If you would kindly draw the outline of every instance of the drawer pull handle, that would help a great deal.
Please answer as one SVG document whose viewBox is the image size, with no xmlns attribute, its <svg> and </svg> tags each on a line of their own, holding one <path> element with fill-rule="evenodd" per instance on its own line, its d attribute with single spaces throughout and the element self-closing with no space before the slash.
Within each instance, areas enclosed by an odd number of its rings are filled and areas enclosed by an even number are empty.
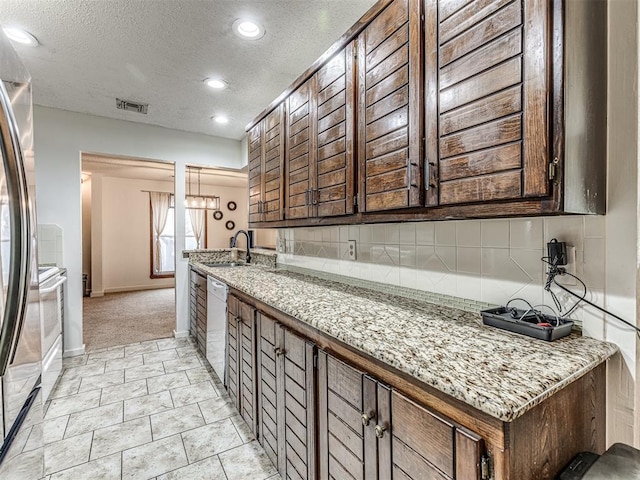
<svg viewBox="0 0 640 480">
<path fill-rule="evenodd" d="M 274 352 L 276 356 L 280 356 L 284 354 L 285 354 L 285 350 L 280 348 L 281 347 L 275 347 L 274 350 Z"/>
<path fill-rule="evenodd" d="M 363 413 L 361 417 L 363 426 L 369 426 L 370 422 L 375 419 L 375 414 L 374 412 L 370 412 L 368 413 Z"/>
<path fill-rule="evenodd" d="M 384 434 L 384 433 L 387 429 L 387 427 L 386 426 L 376 425 L 375 430 L 375 434 L 377 438 L 383 438 Z"/>
</svg>

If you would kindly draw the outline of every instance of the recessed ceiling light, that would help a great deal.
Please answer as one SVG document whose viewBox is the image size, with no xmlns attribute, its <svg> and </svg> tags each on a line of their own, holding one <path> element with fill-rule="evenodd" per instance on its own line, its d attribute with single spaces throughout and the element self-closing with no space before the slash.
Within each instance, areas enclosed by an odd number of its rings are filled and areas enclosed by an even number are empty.
<svg viewBox="0 0 640 480">
<path fill-rule="evenodd" d="M 230 121 L 229 120 L 226 116 L 222 115 L 219 115 L 211 117 L 216 123 L 222 124 L 226 124 Z"/>
<path fill-rule="evenodd" d="M 207 86 L 208 86 L 214 89 L 224 89 L 227 87 L 227 83 L 222 80 L 213 78 L 208 78 L 204 81 Z"/>
<path fill-rule="evenodd" d="M 243 19 L 237 19 L 233 24 L 233 29 L 236 34 L 246 39 L 256 40 L 263 37 L 266 32 L 263 26 L 251 20 Z"/>
<path fill-rule="evenodd" d="M 19 27 L 13 26 L 8 27 L 2 27 L 5 34 L 11 41 L 30 46 L 35 46 L 39 45 L 38 40 L 32 34 L 25 30 Z"/>
</svg>

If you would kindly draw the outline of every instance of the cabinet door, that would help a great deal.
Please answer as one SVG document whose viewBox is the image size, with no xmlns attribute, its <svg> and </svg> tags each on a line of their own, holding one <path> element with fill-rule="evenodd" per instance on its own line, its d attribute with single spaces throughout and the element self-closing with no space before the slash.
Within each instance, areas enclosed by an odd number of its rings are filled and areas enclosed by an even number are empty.
<svg viewBox="0 0 640 480">
<path fill-rule="evenodd" d="M 196 321 L 196 330 L 197 346 L 199 351 L 206 356 L 207 320 L 207 278 L 194 272 L 197 289 Z"/>
<path fill-rule="evenodd" d="M 320 350 L 318 356 L 318 388 L 319 404 L 318 408 L 319 456 L 319 478 L 349 479 L 362 480 L 378 477 L 365 474 L 365 433 L 363 425 L 363 415 L 369 415 L 371 425 L 375 422 L 376 408 L 375 401 L 365 402 L 363 391 L 364 374 Z M 367 460 L 368 466 L 376 465 L 376 457 Z"/>
<path fill-rule="evenodd" d="M 259 440 L 263 447 L 283 478 L 312 480 L 316 478 L 315 419 L 315 389 L 314 362 L 315 346 L 289 331 L 270 317 L 258 312 L 257 316 L 259 328 L 258 365 L 259 385 L 258 396 L 259 418 Z"/>
<path fill-rule="evenodd" d="M 267 115 L 262 121 L 262 131 L 263 165 L 262 169 L 263 193 L 263 221 L 277 221 L 283 219 L 283 192 L 284 152 L 285 139 L 284 128 L 284 109 L 282 103 L 277 108 Z"/>
<path fill-rule="evenodd" d="M 314 359 L 315 349 L 314 345 L 306 341 L 288 330 L 283 329 L 283 352 L 280 366 L 282 370 L 278 380 L 283 404 L 280 433 L 281 442 L 279 455 L 283 453 L 284 463 L 284 470 L 280 469 L 283 478 L 306 480 L 316 479 L 315 416 L 315 404 Z"/>
<path fill-rule="evenodd" d="M 340 51 L 315 74 L 315 112 L 313 116 L 316 135 L 316 178 L 314 195 L 312 201 L 317 216 L 324 217 L 354 213 L 354 179 L 355 109 L 356 83 L 354 63 L 354 41 Z"/>
<path fill-rule="evenodd" d="M 256 409 L 257 405 L 255 401 L 256 395 L 255 391 L 256 387 L 254 372 L 254 363 L 255 341 L 254 336 L 255 314 L 255 309 L 249 305 L 239 301 L 239 307 L 240 313 L 238 327 L 238 351 L 239 357 L 238 361 L 239 377 L 239 410 L 241 415 L 254 433 L 256 432 Z"/>
<path fill-rule="evenodd" d="M 358 38 L 358 125 L 358 146 L 360 189 L 360 210 L 369 212 L 421 205 L 422 166 L 421 142 L 422 136 L 420 116 L 421 104 L 420 86 L 421 82 L 420 0 L 395 0 L 370 23 Z"/>
<path fill-rule="evenodd" d="M 314 125 L 312 114 L 315 103 L 313 96 L 313 78 L 306 82 L 288 97 L 286 113 L 288 132 L 286 171 L 287 219 L 293 219 L 306 218 L 312 215 L 312 185 L 313 169 L 315 165 L 315 144 Z"/>
<path fill-rule="evenodd" d="M 230 398 L 235 407 L 240 411 L 239 382 L 239 340 L 241 335 L 237 316 L 239 312 L 239 303 L 236 297 L 232 296 L 228 296 L 227 303 L 228 310 L 227 317 L 227 372 L 226 376 L 227 382 L 227 391 Z"/>
<path fill-rule="evenodd" d="M 377 433 L 378 438 L 380 479 L 409 480 L 444 480 L 449 479 L 476 480 L 481 478 L 480 462 L 484 448 L 482 438 L 456 425 L 449 420 L 415 403 L 396 391 L 378 384 L 378 423 L 384 428 Z"/>
<path fill-rule="evenodd" d="M 276 321 L 258 311 L 257 316 L 257 324 L 259 329 L 257 351 L 258 397 L 258 430 L 259 442 L 274 465 L 278 466 L 278 416 L 282 409 L 282 404 L 277 393 L 277 382 L 278 370 L 276 366 L 277 355 L 280 342 L 277 336 L 280 329 Z"/>
<path fill-rule="evenodd" d="M 440 23 L 437 38 L 438 45 L 439 133 L 438 144 L 439 154 L 440 204 L 453 204 L 549 195 L 550 186 L 547 176 L 549 138 L 549 76 L 548 63 L 549 47 L 548 2 L 532 0 L 517 0 L 510 3 L 504 0 L 477 0 L 462 3 L 457 0 L 439 0 L 437 6 Z M 426 18 L 434 17 L 435 2 L 429 0 Z"/>
<path fill-rule="evenodd" d="M 262 168 L 263 156 L 262 147 L 261 130 L 263 123 L 259 122 L 248 133 L 248 158 L 249 162 L 248 167 L 249 203 L 249 222 L 260 222 L 262 219 L 262 195 L 263 187 Z"/>
<path fill-rule="evenodd" d="M 190 335 L 193 339 L 197 341 L 197 333 L 196 329 L 197 321 L 197 293 L 198 287 L 197 283 L 194 277 L 195 273 L 192 269 L 190 272 L 190 282 L 189 313 L 189 331 Z"/>
</svg>

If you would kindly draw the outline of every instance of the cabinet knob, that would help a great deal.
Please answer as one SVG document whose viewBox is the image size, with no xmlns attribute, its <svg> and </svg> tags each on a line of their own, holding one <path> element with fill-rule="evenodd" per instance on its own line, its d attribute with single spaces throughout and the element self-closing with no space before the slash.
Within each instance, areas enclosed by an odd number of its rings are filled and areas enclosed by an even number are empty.
<svg viewBox="0 0 640 480">
<path fill-rule="evenodd" d="M 375 419 L 375 414 L 374 412 L 371 412 L 367 413 L 363 413 L 361 417 L 362 423 L 364 427 L 369 426 L 370 422 Z"/>
<path fill-rule="evenodd" d="M 376 425 L 375 430 L 375 434 L 377 438 L 383 438 L 384 434 L 384 433 L 387 429 L 387 427 L 386 426 Z"/>
</svg>

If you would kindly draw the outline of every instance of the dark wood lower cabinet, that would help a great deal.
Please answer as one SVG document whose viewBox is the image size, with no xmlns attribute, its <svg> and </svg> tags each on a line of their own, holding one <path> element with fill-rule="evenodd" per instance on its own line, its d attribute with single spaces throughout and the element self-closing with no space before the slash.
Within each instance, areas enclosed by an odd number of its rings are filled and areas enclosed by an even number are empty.
<svg viewBox="0 0 640 480">
<path fill-rule="evenodd" d="M 207 323 L 207 277 L 191 269 L 190 276 L 190 334 L 196 341 L 198 350 L 204 355 L 206 355 Z"/>
<path fill-rule="evenodd" d="M 227 388 L 229 396 L 243 418 L 255 434 L 257 430 L 256 422 L 257 418 L 256 409 L 256 378 L 254 373 L 255 351 L 255 308 L 239 300 L 235 297 L 229 295 L 228 302 L 227 324 L 228 328 L 227 341 Z"/>
<path fill-rule="evenodd" d="M 283 479 L 315 479 L 315 383 L 314 366 L 315 346 L 296 335 L 268 316 L 258 312 L 257 316 L 259 353 L 257 359 L 258 385 L 258 437 L 268 456 L 277 467 Z"/>
<path fill-rule="evenodd" d="M 284 479 L 385 480 L 509 480 L 551 480 L 580 451 L 604 452 L 606 364 L 601 364 L 511 422 L 502 421 L 440 392 L 414 378 L 362 353 L 267 305 L 234 289 L 228 298 L 227 389 L 234 404 L 255 433 L 261 445 Z"/>
<path fill-rule="evenodd" d="M 483 451 L 482 438 L 457 426 L 451 421 L 417 404 L 393 389 L 377 381 L 372 377 L 321 351 L 318 360 L 318 381 L 319 397 L 318 420 L 319 442 L 319 466 L 320 478 L 367 480 L 373 477 L 382 480 L 471 479 L 480 478 L 481 456 Z"/>
</svg>

